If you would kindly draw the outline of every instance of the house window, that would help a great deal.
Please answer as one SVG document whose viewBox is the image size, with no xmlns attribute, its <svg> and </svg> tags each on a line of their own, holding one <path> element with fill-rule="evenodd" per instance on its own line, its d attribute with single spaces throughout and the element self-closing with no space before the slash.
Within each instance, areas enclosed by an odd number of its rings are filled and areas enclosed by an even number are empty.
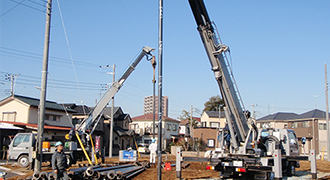
<svg viewBox="0 0 330 180">
<path fill-rule="evenodd" d="M 212 139 L 207 139 L 207 146 L 210 147 L 214 147 L 214 141 L 216 140 Z"/>
<path fill-rule="evenodd" d="M 302 127 L 309 127 L 309 121 L 303 121 L 302 123 Z"/>
<path fill-rule="evenodd" d="M 60 120 L 60 116 L 57 115 L 53 115 L 45 114 L 44 118 L 45 120 L 54 121 L 59 121 Z"/>
<path fill-rule="evenodd" d="M 14 122 L 16 121 L 16 112 L 3 112 L 2 115 L 2 119 L 3 121 Z"/>
<path fill-rule="evenodd" d="M 174 124 L 173 127 L 173 131 L 176 131 L 177 129 L 177 125 Z"/>
<path fill-rule="evenodd" d="M 167 124 L 167 130 L 171 130 L 172 126 L 171 124 Z"/>
<path fill-rule="evenodd" d="M 292 122 L 291 128 L 297 128 L 298 126 L 298 122 Z"/>
<path fill-rule="evenodd" d="M 201 127 L 206 127 L 206 122 L 201 122 Z"/>
<path fill-rule="evenodd" d="M 320 123 L 319 126 L 319 130 L 326 130 L 327 128 L 326 127 L 326 123 Z"/>
<path fill-rule="evenodd" d="M 219 124 L 218 122 L 210 122 L 210 127 L 214 128 L 218 128 Z"/>
<path fill-rule="evenodd" d="M 52 121 L 59 121 L 59 117 L 57 116 L 52 116 Z"/>
</svg>

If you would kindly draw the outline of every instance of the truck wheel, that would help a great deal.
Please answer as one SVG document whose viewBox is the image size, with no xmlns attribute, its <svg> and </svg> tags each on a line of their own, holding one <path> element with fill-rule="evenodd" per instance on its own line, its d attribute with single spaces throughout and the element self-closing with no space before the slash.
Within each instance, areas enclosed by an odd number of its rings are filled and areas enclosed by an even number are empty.
<svg viewBox="0 0 330 180">
<path fill-rule="evenodd" d="M 289 164 L 287 168 L 287 176 L 290 177 L 295 175 L 295 167 L 293 162 L 289 162 Z"/>
<path fill-rule="evenodd" d="M 274 180 L 274 172 L 267 172 L 267 180 Z"/>
<path fill-rule="evenodd" d="M 18 158 L 18 162 L 19 166 L 25 168 L 29 166 L 30 164 L 29 159 L 27 155 L 22 155 Z"/>
<path fill-rule="evenodd" d="M 72 160 L 70 155 L 66 155 L 67 160 L 67 164 L 69 168 L 72 164 Z"/>
</svg>

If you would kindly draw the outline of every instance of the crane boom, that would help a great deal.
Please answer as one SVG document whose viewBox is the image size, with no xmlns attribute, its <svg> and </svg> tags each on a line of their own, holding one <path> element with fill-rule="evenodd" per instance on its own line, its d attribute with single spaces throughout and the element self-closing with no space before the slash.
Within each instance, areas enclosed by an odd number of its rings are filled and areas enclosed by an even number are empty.
<svg viewBox="0 0 330 180">
<path fill-rule="evenodd" d="M 102 113 L 104 109 L 114 96 L 119 90 L 123 85 L 123 84 L 130 75 L 135 69 L 141 60 L 146 54 L 150 54 L 154 49 L 147 46 L 144 46 L 142 50 L 137 57 L 120 78 L 120 79 L 116 81 L 109 87 L 105 93 L 101 98 L 95 107 L 89 115 L 89 116 L 82 121 L 76 128 L 76 129 L 80 135 L 85 133 L 85 132 L 93 123 L 97 121 L 97 117 Z"/>
<path fill-rule="evenodd" d="M 245 117 L 243 109 L 240 103 L 239 96 L 232 78 L 233 78 L 229 72 L 227 65 L 224 59 L 223 53 L 229 50 L 227 46 L 219 42 L 220 40 L 216 35 L 215 30 L 209 17 L 204 4 L 203 0 L 189 0 L 189 3 L 198 27 L 197 28 L 199 32 L 205 49 L 212 67 L 212 71 L 214 72 L 215 78 L 219 86 L 221 94 L 228 111 L 228 115 L 227 120 L 229 121 L 231 119 L 235 129 L 239 141 L 245 141 L 249 128 L 247 122 L 247 118 Z M 238 145 L 238 142 L 234 143 Z"/>
</svg>

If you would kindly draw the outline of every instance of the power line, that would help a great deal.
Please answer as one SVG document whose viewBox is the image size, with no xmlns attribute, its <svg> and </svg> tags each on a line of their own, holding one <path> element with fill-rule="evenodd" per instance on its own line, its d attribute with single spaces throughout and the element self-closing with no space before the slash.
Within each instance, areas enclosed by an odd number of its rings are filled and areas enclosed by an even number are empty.
<svg viewBox="0 0 330 180">
<path fill-rule="evenodd" d="M 17 3 L 21 5 L 35 10 L 40 12 L 45 13 L 45 10 L 41 10 L 37 8 L 24 4 L 22 4 L 25 0 L 21 3 L 13 0 L 9 0 L 16 3 Z"/>
<path fill-rule="evenodd" d="M 9 48 L 5 48 L 7 47 L 0 46 L 0 49 L 10 50 L 9 51 L 5 51 L 1 50 L 0 51 L 1 52 L 14 55 L 35 58 L 40 57 L 38 58 L 42 58 L 43 56 L 43 55 L 20 50 Z M 91 67 L 95 66 L 95 67 L 99 68 L 99 65 L 97 64 L 85 62 L 79 61 L 75 61 L 75 64 L 78 65 L 86 66 Z M 52 61 L 62 62 L 66 63 L 71 64 L 70 59 L 61 58 L 52 56 L 48 57 L 53 60 Z M 25 54 L 31 55 L 33 56 L 28 56 Z M 10 51 L 14 51 L 15 52 L 10 52 Z"/>
<path fill-rule="evenodd" d="M 84 85 L 82 86 L 99 86 L 100 84 L 101 83 L 89 82 L 81 82 L 80 83 Z M 58 84 L 67 85 L 66 83 L 75 83 L 74 81 L 62 80 L 55 80 L 55 79 L 52 81 L 60 82 L 62 82 Z M 21 77 L 25 77 L 28 78 L 42 80 L 40 79 L 42 78 L 38 77 L 23 75 L 21 73 Z M 27 81 L 36 82 L 41 82 L 39 81 L 26 79 Z M 11 73 L 0 71 L 0 73 L 5 74 L 9 74 Z"/>
<path fill-rule="evenodd" d="M 13 7 L 4 13 L 0 15 L 0 18 L 9 12 L 14 9 L 25 1 L 26 0 L 21 1 L 21 2 L 17 4 Z"/>
</svg>

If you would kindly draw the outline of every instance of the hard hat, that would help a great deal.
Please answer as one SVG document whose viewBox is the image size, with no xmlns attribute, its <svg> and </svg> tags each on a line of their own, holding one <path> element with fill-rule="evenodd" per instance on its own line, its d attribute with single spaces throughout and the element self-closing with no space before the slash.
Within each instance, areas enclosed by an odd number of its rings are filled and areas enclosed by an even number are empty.
<svg viewBox="0 0 330 180">
<path fill-rule="evenodd" d="M 153 143 L 157 140 L 154 139 L 152 139 L 152 143 Z"/>
<path fill-rule="evenodd" d="M 64 146 L 63 145 L 61 141 L 59 141 L 55 144 L 55 148 L 56 147 L 60 145 Z"/>
</svg>

